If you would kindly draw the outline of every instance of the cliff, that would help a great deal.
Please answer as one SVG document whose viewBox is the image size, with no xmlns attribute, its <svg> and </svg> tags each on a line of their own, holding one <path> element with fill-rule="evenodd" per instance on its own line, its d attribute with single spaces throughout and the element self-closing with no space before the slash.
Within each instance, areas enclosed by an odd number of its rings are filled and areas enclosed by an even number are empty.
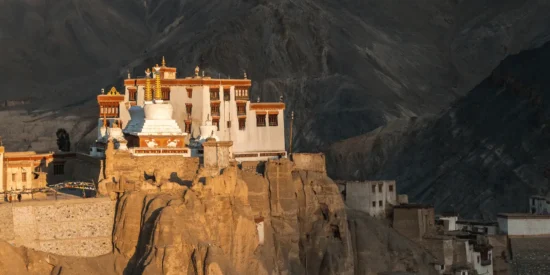
<svg viewBox="0 0 550 275">
<path fill-rule="evenodd" d="M 275 273 L 304 274 L 306 266 L 311 274 L 353 274 L 353 260 L 345 209 L 335 184 L 322 173 L 292 173 L 292 163 L 288 161 L 267 163 L 264 177 L 232 167 L 225 169 L 221 176 L 205 178 L 205 185 L 200 184 L 178 191 L 167 193 L 129 193 L 120 198 L 113 237 L 117 262 L 117 273 L 170 274 L 236 274 L 268 274 Z M 260 245 L 255 219 L 263 217 L 265 236 L 264 243 Z"/>
<path fill-rule="evenodd" d="M 337 186 L 322 169 L 307 170 L 304 165 L 296 166 L 291 161 L 284 160 L 268 162 L 261 173 L 230 167 L 224 170 L 222 175 L 202 178 L 199 173 L 192 187 L 164 183 L 159 187 L 126 192 L 118 199 L 113 234 L 114 253 L 94 258 L 66 257 L 33 251 L 0 243 L 0 267 L 7 266 L 9 272 L 26 272 L 32 274 L 141 274 L 362 274 L 374 275 L 381 272 L 404 271 L 420 274 L 433 274 L 432 257 L 421 248 L 397 233 L 382 221 L 346 209 Z M 256 226 L 263 221 L 263 244 Z"/>
</svg>

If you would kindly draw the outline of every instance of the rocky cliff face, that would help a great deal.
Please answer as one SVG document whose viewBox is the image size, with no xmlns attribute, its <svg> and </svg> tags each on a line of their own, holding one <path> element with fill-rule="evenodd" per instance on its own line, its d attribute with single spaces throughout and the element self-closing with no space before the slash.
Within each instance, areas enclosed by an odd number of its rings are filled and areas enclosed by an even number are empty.
<svg viewBox="0 0 550 275">
<path fill-rule="evenodd" d="M 113 238 L 117 257 L 117 272 L 154 274 L 304 274 L 306 269 L 313 274 L 353 274 L 353 257 L 345 210 L 336 186 L 324 174 L 292 173 L 292 162 L 268 163 L 265 177 L 242 171 L 234 167 L 226 169 L 221 177 L 207 178 L 204 185 L 198 184 L 188 189 L 171 193 L 148 194 L 135 192 L 124 195 L 120 200 Z M 265 235 L 264 243 L 260 244 L 255 220 L 261 217 L 264 221 Z"/>
<path fill-rule="evenodd" d="M 221 176 L 202 178 L 200 172 L 192 187 L 179 186 L 165 187 L 166 182 L 159 187 L 126 192 L 118 201 L 113 235 L 114 253 L 94 258 L 65 257 L 13 247 L 5 243 L 0 243 L 0 274 L 54 274 L 58 275 L 87 274 L 188 274 L 202 275 L 223 274 L 362 274 L 373 275 L 381 272 L 406 271 L 416 274 L 435 274 L 432 264 L 434 258 L 420 247 L 397 233 L 382 221 L 371 218 L 366 215 L 346 209 L 337 186 L 325 173 L 299 169 L 287 160 L 268 162 L 262 174 L 244 171 L 235 167 L 226 168 Z M 264 238 L 261 244 L 257 228 L 257 223 L 263 220 Z"/>
<path fill-rule="evenodd" d="M 368 134 L 334 144 L 327 155 L 328 169 L 331 177 L 339 179 L 397 179 L 399 193 L 407 193 L 412 201 L 434 203 L 437 211 L 456 210 L 465 216 L 493 219 L 497 212 L 527 211 L 529 195 L 548 193 L 547 169 L 550 162 L 548 121 L 550 117 L 549 74 L 543 65 L 550 61 L 550 44 L 544 47 L 507 58 L 490 76 L 466 96 L 438 116 L 413 118 L 395 121 Z"/>
</svg>

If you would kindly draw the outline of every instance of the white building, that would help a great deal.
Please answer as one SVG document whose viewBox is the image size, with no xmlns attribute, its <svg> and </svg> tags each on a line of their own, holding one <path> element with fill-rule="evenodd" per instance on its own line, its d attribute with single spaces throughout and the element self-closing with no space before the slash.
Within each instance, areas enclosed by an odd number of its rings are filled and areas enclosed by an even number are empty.
<svg viewBox="0 0 550 275">
<path fill-rule="evenodd" d="M 538 196 L 531 196 L 530 200 L 529 201 L 529 207 L 531 214 L 537 214 L 546 215 L 550 214 L 550 198 L 547 196 L 540 196 L 536 195 Z"/>
<path fill-rule="evenodd" d="M 501 213 L 497 215 L 497 219 L 499 227 L 500 232 L 509 236 L 550 236 L 550 215 L 527 214 L 519 213 Z"/>
<path fill-rule="evenodd" d="M 366 181 L 364 182 L 346 182 L 346 193 L 345 202 L 347 206 L 353 209 L 365 212 L 374 217 L 384 217 L 387 209 L 389 209 L 397 203 L 396 192 L 396 181 Z"/>
<path fill-rule="evenodd" d="M 194 77 L 176 78 L 176 68 L 166 66 L 163 58 L 162 66 L 153 67 L 154 78 L 133 78 L 129 75 L 124 81 L 125 95 L 111 94 L 98 99 L 101 109 L 98 124 L 98 140 L 104 139 L 108 133 L 107 129 L 117 121 L 116 125 L 124 130 L 124 136 L 131 151 L 140 150 L 140 153 L 154 152 L 156 154 L 167 152 L 184 152 L 183 155 L 189 155 L 189 144 L 199 137 L 200 127 L 205 125 L 209 120 L 215 127 L 215 131 L 209 135 L 216 136 L 219 141 L 233 141 L 233 156 L 237 161 L 250 160 L 264 160 L 282 157 L 286 157 L 284 125 L 284 114 L 285 104 L 281 102 L 250 102 L 249 95 L 251 80 L 246 77 L 239 79 L 214 79 L 210 77 L 200 76 L 200 69 L 196 67 Z M 158 101 L 162 105 L 170 105 L 170 119 L 176 123 L 149 123 L 147 141 L 139 136 L 145 131 L 146 121 L 155 119 L 146 117 L 147 104 L 156 105 Z M 176 149 L 167 146 L 178 139 Z M 163 132 L 164 126 L 172 128 L 171 132 Z M 177 133 L 176 128 L 182 129 L 183 134 Z M 150 100 L 154 92 L 154 100 Z"/>
<path fill-rule="evenodd" d="M 493 274 L 492 246 L 487 243 L 480 243 L 475 241 L 471 241 L 468 247 L 469 251 L 467 254 L 470 256 L 469 262 L 473 267 L 478 274 L 494 275 Z"/>
</svg>

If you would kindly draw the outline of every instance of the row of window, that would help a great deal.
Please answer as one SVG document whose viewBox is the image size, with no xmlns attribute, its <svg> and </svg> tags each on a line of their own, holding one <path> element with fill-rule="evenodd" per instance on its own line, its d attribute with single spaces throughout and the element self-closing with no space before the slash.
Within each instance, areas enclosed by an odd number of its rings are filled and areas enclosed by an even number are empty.
<svg viewBox="0 0 550 275">
<path fill-rule="evenodd" d="M 236 92 L 236 97 L 239 98 L 248 98 L 248 90 L 244 90 L 238 89 L 240 90 L 235 90 Z M 137 99 L 137 90 L 135 89 L 130 89 L 128 90 L 129 96 L 129 101 L 136 101 Z M 170 92 L 172 92 L 168 89 L 163 89 L 162 92 L 162 99 L 165 100 L 170 100 Z M 220 98 L 219 91 L 213 91 L 210 91 L 210 99 L 213 100 L 220 100 Z M 230 101 L 230 90 L 226 89 L 223 92 L 224 101 Z M 188 97 L 188 98 L 192 98 L 193 91 L 190 87 L 186 89 Z M 153 95 L 154 93 L 154 88 L 153 90 Z"/>
<path fill-rule="evenodd" d="M 257 126 L 260 127 L 265 127 L 266 125 L 266 115 L 257 115 Z M 269 126 L 278 126 L 278 121 L 277 114 L 270 114 L 269 117 Z M 238 120 L 239 126 L 239 130 L 245 130 L 246 124 L 246 118 L 239 118 Z M 191 121 L 186 119 L 185 124 L 185 132 L 187 133 L 191 133 Z M 212 125 L 216 126 L 218 131 L 220 130 L 219 119 L 220 118 L 213 118 L 212 121 Z M 231 128 L 231 121 L 227 121 L 227 128 Z M 187 113 L 190 114 L 190 112 Z"/>
<path fill-rule="evenodd" d="M 383 201 L 382 200 L 378 201 L 379 208 L 380 207 L 384 206 L 383 205 Z M 376 207 L 376 201 L 373 201 L 372 203 L 372 207 Z"/>
<path fill-rule="evenodd" d="M 100 106 L 100 112 L 102 116 L 104 114 L 109 115 L 117 115 L 119 112 L 119 107 L 106 107 Z"/>
<path fill-rule="evenodd" d="M 162 96 L 162 100 L 170 100 L 170 90 L 164 89 L 163 88 L 161 92 Z M 137 91 L 133 89 L 131 90 L 129 90 L 129 101 L 136 101 L 137 99 Z M 154 91 L 153 89 L 153 93 L 154 95 Z M 189 93 L 188 94 L 189 96 Z"/>
<path fill-rule="evenodd" d="M 256 115 L 257 127 L 265 127 L 266 125 L 266 115 L 264 114 L 258 114 Z M 269 126 L 278 126 L 278 114 L 269 114 L 268 116 Z"/>
<path fill-rule="evenodd" d="M 378 190 L 381 194 L 383 188 L 383 184 L 378 184 Z M 376 193 L 376 184 L 374 184 L 370 187 L 372 187 L 372 193 Z M 393 192 L 393 186 L 391 183 L 388 187 L 388 191 L 391 192 Z"/>
<path fill-rule="evenodd" d="M 27 182 L 27 174 L 26 172 L 22 172 L 21 175 L 21 182 Z M 11 177 L 11 181 L 14 182 L 18 181 L 17 180 L 17 173 L 12 173 Z"/>
</svg>

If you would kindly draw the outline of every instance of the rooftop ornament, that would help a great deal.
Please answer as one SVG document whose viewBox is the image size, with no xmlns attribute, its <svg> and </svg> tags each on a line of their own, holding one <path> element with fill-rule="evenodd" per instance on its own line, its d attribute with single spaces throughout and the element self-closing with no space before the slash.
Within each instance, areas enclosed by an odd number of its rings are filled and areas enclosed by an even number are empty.
<svg viewBox="0 0 550 275">
<path fill-rule="evenodd" d="M 200 70 L 199 66 L 196 66 L 195 71 L 195 76 L 197 76 L 198 77 Z"/>
</svg>

